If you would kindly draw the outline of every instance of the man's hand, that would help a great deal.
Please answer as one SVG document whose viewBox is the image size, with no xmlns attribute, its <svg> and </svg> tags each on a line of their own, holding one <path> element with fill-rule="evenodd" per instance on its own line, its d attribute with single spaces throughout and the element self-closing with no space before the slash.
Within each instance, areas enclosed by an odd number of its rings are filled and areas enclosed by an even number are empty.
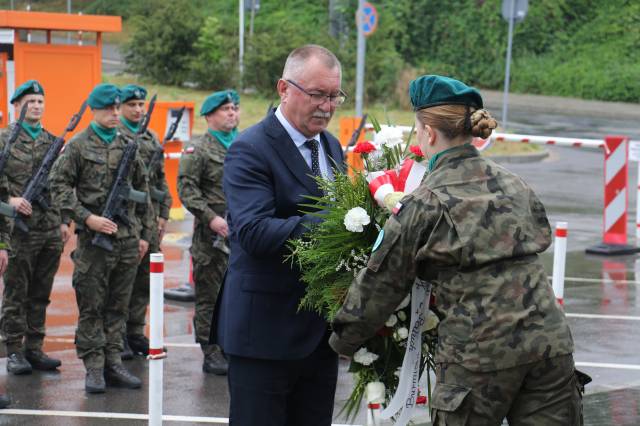
<svg viewBox="0 0 640 426">
<path fill-rule="evenodd" d="M 8 264 L 8 254 L 7 250 L 0 250 L 0 275 L 4 274 L 7 268 Z"/>
<path fill-rule="evenodd" d="M 25 216 L 30 216 L 32 213 L 32 208 L 31 204 L 25 199 L 21 197 L 9 197 L 9 204 L 15 208 L 17 212 L 18 212 Z"/>
<path fill-rule="evenodd" d="M 118 228 L 117 224 L 108 219 L 104 217 L 91 214 L 85 221 L 86 226 L 93 231 L 103 233 L 109 235 L 115 234 L 117 232 Z"/>
<path fill-rule="evenodd" d="M 68 225 L 64 224 L 61 224 L 60 227 L 61 236 L 63 244 L 64 246 L 69 239 L 71 235 L 71 233 Z"/>
<path fill-rule="evenodd" d="M 158 228 L 159 240 L 159 244 L 161 244 L 164 236 L 165 235 L 167 220 L 163 218 L 159 217 L 158 220 Z"/>
<path fill-rule="evenodd" d="M 146 241 L 142 239 L 139 240 L 138 258 L 138 262 L 140 262 L 147 252 L 149 247 L 149 243 Z"/>
<path fill-rule="evenodd" d="M 220 216 L 216 216 L 215 218 L 210 221 L 209 226 L 212 231 L 215 232 L 221 236 L 225 238 L 228 236 L 228 226 L 226 220 Z"/>
</svg>

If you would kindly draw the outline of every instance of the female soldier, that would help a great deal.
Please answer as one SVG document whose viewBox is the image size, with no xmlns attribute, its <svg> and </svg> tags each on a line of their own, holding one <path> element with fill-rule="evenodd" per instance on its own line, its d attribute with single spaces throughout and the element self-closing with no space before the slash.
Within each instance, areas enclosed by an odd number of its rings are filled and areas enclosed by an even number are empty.
<svg viewBox="0 0 640 426">
<path fill-rule="evenodd" d="M 347 297 L 333 324 L 334 330 L 330 343 L 336 352 L 350 356 L 381 327 L 411 289 L 415 278 L 432 282 L 436 305 L 431 307 L 440 319 L 436 352 L 437 382 L 431 403 L 433 425 L 500 425 L 505 416 L 512 425 L 579 425 L 581 418 L 581 398 L 574 370 L 572 337 L 564 315 L 556 301 L 538 254 L 547 249 L 551 241 L 551 229 L 543 206 L 531 189 L 516 175 L 480 155 L 470 143 L 473 137 L 488 138 L 497 124 L 484 108 L 478 91 L 454 79 L 427 74 L 411 82 L 410 95 L 416 114 L 417 139 L 429 163 L 429 173 L 419 188 L 402 199 L 385 225 L 381 244 L 374 248 L 367 267 L 360 272 L 352 284 Z"/>
</svg>

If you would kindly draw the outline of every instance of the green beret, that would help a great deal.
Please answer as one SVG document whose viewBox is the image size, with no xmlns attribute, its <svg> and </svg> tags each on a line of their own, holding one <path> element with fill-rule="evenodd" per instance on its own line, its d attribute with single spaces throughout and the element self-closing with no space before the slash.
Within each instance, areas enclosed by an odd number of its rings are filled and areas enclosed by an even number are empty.
<svg viewBox="0 0 640 426">
<path fill-rule="evenodd" d="M 44 95 L 44 90 L 39 82 L 35 80 L 28 80 L 18 87 L 15 91 L 13 95 L 10 100 L 11 105 L 12 104 L 18 101 L 22 97 L 29 94 L 33 94 Z"/>
<path fill-rule="evenodd" d="M 414 80 L 410 83 L 409 92 L 410 99 L 415 111 L 435 106 L 451 104 L 466 105 L 479 109 L 483 108 L 483 101 L 481 95 L 476 89 L 465 84 L 457 80 L 447 77 L 435 75 L 424 75 Z"/>
<path fill-rule="evenodd" d="M 130 100 L 146 100 L 147 90 L 139 85 L 131 84 L 125 86 L 120 89 L 121 95 L 121 103 L 124 103 Z"/>
<path fill-rule="evenodd" d="M 235 90 L 224 90 L 213 93 L 205 99 L 200 111 L 200 115 L 203 116 L 215 111 L 219 107 L 225 104 L 230 103 L 239 104 L 240 100 L 239 96 Z"/>
<path fill-rule="evenodd" d="M 114 84 L 98 84 L 91 92 L 88 99 L 88 105 L 93 109 L 103 109 L 115 104 L 121 104 L 121 92 Z"/>
</svg>

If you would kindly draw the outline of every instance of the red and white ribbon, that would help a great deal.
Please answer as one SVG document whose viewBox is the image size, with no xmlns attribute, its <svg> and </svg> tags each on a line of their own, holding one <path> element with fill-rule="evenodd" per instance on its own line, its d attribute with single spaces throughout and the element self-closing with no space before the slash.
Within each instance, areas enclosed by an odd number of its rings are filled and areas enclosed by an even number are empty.
<svg viewBox="0 0 640 426">
<path fill-rule="evenodd" d="M 406 194 L 413 192 L 420 184 L 427 170 L 423 164 L 410 159 L 405 159 L 399 168 L 390 170 L 372 172 L 367 177 L 370 190 L 375 200 L 380 206 L 384 206 L 384 200 L 385 196 L 393 192 L 403 192 Z"/>
</svg>

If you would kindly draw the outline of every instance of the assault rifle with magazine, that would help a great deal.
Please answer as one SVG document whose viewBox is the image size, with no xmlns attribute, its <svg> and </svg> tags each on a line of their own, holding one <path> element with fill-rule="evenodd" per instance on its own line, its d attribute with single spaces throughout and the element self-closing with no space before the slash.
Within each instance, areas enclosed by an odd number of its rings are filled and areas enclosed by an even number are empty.
<svg viewBox="0 0 640 426">
<path fill-rule="evenodd" d="M 142 204 L 147 202 L 147 194 L 133 189 L 127 181 L 130 171 L 131 165 L 135 159 L 137 150 L 138 139 L 146 132 L 155 104 L 157 95 L 154 95 L 149 104 L 147 112 L 143 118 L 133 140 L 126 145 L 119 163 L 115 178 L 113 182 L 103 211 L 101 216 L 115 222 L 118 222 L 128 227 L 132 226 L 128 216 L 128 202 L 131 201 Z M 112 237 L 103 233 L 97 233 L 92 240 L 92 244 L 107 251 L 113 251 Z"/>
<path fill-rule="evenodd" d="M 86 109 L 87 101 L 84 101 L 77 113 L 73 115 L 64 132 L 61 136 L 57 137 L 52 145 L 48 149 L 43 160 L 35 174 L 30 178 L 22 195 L 25 200 L 32 204 L 37 203 L 42 209 L 46 210 L 50 207 L 47 198 L 48 188 L 48 180 L 51 169 L 65 143 L 65 137 L 67 133 L 72 131 L 76 128 L 82 117 Z M 16 214 L 15 224 L 21 231 L 28 233 L 29 229 L 24 220 L 25 216 L 20 213 Z"/>
</svg>

